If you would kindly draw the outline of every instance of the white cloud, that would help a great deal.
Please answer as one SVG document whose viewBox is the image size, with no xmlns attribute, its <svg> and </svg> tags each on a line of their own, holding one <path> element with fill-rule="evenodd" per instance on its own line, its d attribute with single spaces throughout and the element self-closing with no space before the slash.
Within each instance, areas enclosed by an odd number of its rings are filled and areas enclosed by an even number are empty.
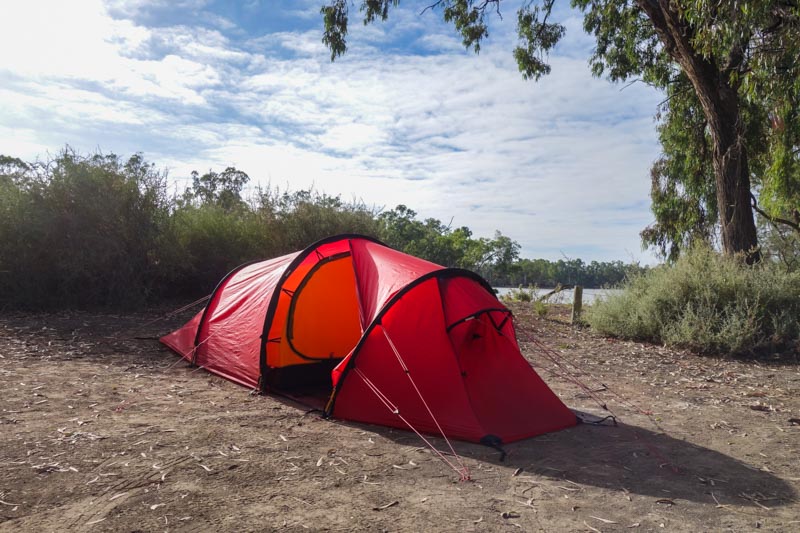
<svg viewBox="0 0 800 533">
<path fill-rule="evenodd" d="M 347 124 L 337 125 L 332 126 L 322 135 L 318 139 L 324 149 L 334 150 L 341 152 L 353 152 L 384 144 L 387 140 L 387 133 L 381 128 L 371 125 L 352 122 Z"/>
<path fill-rule="evenodd" d="M 233 19 L 212 13 L 202 15 L 212 29 L 189 25 L 142 26 L 128 19 L 112 19 L 103 3 L 88 1 L 68 4 L 32 2 L 17 7 L 0 22 L 0 50 L 20 50 L 0 63 L 0 78 L 9 81 L 0 92 L 0 138 L 5 152 L 28 159 L 68 142 L 79 149 L 101 148 L 123 153 L 143 150 L 148 158 L 171 168 L 172 177 L 186 177 L 191 170 L 235 165 L 261 182 L 294 188 L 310 187 L 388 208 L 403 202 L 423 215 L 471 227 L 478 235 L 491 236 L 496 228 L 520 242 L 526 255 L 556 258 L 560 251 L 589 260 L 626 258 L 639 252 L 638 232 L 648 221 L 648 168 L 658 152 L 651 115 L 659 95 L 637 84 L 620 93 L 619 87 L 591 78 L 586 63 L 587 37 L 578 35 L 563 45 L 564 53 L 552 57 L 553 74 L 536 84 L 522 81 L 510 54 L 514 21 L 492 25 L 492 36 L 479 56 L 462 51 L 455 33 L 437 22 L 437 16 L 397 8 L 388 24 L 354 30 L 349 54 L 332 64 L 320 41 L 322 29 L 233 37 L 243 32 Z M 137 2 L 113 4 L 112 12 L 132 17 L 150 4 Z M 425 50 L 428 55 L 409 54 L 403 43 Z M 36 21 L 42 32 L 27 34 Z"/>
</svg>

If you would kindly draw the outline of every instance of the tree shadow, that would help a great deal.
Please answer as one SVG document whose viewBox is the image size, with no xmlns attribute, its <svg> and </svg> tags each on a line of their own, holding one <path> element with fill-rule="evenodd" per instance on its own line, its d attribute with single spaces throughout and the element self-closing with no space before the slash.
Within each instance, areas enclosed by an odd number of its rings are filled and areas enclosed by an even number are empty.
<svg viewBox="0 0 800 533">
<path fill-rule="evenodd" d="M 764 471 L 717 451 L 632 425 L 621 424 L 617 426 L 581 424 L 573 428 L 504 445 L 507 455 L 502 462 L 500 452 L 481 445 L 456 441 L 452 442 L 457 453 L 465 457 L 492 464 L 510 477 L 518 469 L 528 475 L 538 475 L 554 480 L 655 497 L 666 501 L 687 500 L 696 502 L 769 507 L 786 505 L 795 501 L 796 493 L 792 486 L 772 473 Z M 408 445 L 415 445 L 421 442 L 413 433 L 354 424 L 371 430 L 393 441 Z M 441 438 L 433 438 L 440 451 L 447 447 Z"/>
</svg>

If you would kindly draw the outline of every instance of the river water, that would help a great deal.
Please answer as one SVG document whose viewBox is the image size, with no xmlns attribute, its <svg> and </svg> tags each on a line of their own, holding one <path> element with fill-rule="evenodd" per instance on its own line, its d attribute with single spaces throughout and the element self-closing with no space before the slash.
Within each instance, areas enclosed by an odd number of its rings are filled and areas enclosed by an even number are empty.
<svg viewBox="0 0 800 533">
<path fill-rule="evenodd" d="M 610 295 L 620 294 L 623 291 L 616 289 L 590 289 L 584 288 L 582 298 L 583 304 L 590 305 L 599 299 L 605 298 Z M 572 304 L 573 298 L 573 290 L 569 289 L 561 292 L 550 297 L 547 301 L 551 303 Z M 498 292 L 498 296 L 503 296 L 516 288 L 507 287 L 495 287 L 496 291 Z M 537 296 L 541 296 L 552 291 L 552 288 L 540 288 L 535 291 Z"/>
</svg>

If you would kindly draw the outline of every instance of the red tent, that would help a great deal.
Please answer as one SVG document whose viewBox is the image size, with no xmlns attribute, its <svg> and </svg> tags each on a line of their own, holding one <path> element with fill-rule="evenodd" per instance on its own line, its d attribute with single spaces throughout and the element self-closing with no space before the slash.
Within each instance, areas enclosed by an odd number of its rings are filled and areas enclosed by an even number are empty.
<svg viewBox="0 0 800 533">
<path fill-rule="evenodd" d="M 365 236 L 342 235 L 320 241 L 300 252 L 242 266 L 229 273 L 215 289 L 205 309 L 180 329 L 162 338 L 162 342 L 192 363 L 245 386 L 267 390 L 289 391 L 314 383 L 323 384 L 331 394 L 324 412 L 336 418 L 439 433 L 462 440 L 495 443 L 508 442 L 576 425 L 576 417 L 545 384 L 520 353 L 509 310 L 498 300 L 488 283 L 471 271 L 443 267 L 397 251 Z"/>
</svg>

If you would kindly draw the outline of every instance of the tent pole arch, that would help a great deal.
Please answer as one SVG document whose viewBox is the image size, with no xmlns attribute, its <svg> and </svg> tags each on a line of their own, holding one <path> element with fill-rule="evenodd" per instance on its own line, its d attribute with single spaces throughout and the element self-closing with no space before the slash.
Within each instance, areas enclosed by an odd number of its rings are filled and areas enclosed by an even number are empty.
<svg viewBox="0 0 800 533">
<path fill-rule="evenodd" d="M 355 361 L 366 340 L 374 329 L 381 325 L 381 320 L 389 310 L 414 288 L 431 279 L 441 279 L 457 277 L 464 277 L 474 280 L 490 293 L 494 295 L 494 290 L 486 280 L 474 272 L 459 268 L 444 268 L 423 275 L 401 289 L 385 304 L 372 322 L 365 330 L 347 362 L 337 383 L 332 392 L 324 411 L 324 417 L 330 417 L 333 412 L 337 395 L 349 373 L 355 365 Z"/>
</svg>

